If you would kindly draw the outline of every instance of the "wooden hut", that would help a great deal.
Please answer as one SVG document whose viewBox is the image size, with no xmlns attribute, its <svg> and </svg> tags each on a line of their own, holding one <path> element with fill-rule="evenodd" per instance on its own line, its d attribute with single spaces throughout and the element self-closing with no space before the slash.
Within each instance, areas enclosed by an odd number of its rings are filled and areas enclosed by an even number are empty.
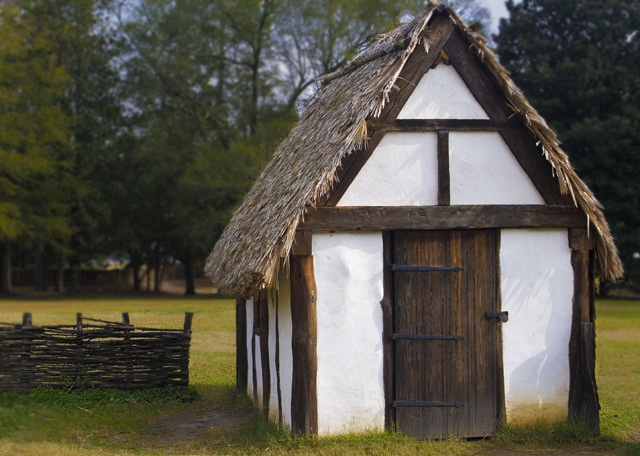
<svg viewBox="0 0 640 456">
<path fill-rule="evenodd" d="M 500 423 L 554 422 L 576 417 L 598 431 L 598 397 L 595 383 L 594 278 L 615 279 L 622 275 L 622 266 L 599 203 L 571 166 L 553 131 L 525 99 L 484 41 L 447 8 L 435 7 L 386 35 L 336 73 L 326 77 L 315 98 L 241 204 L 207 262 L 207 276 L 224 292 L 237 297 L 237 387 L 249 394 L 271 419 L 297 433 L 324 434 L 390 427 L 421 438 L 478 437 L 493 434 Z"/>
</svg>

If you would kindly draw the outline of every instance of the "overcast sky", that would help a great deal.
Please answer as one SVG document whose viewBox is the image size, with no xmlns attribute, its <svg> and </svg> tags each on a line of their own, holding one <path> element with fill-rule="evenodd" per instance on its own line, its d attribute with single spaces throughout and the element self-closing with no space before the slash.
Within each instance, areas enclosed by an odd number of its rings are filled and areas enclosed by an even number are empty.
<svg viewBox="0 0 640 456">
<path fill-rule="evenodd" d="M 505 0 L 479 0 L 480 3 L 489 8 L 492 18 L 492 22 L 491 33 L 498 33 L 498 25 L 500 17 L 506 17 L 508 14 L 507 10 L 505 6 Z"/>
</svg>

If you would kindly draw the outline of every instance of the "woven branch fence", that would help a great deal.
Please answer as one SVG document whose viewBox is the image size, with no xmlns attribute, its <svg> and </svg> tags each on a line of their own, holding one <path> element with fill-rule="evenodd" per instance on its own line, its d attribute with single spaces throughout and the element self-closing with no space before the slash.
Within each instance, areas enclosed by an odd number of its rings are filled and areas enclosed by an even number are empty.
<svg viewBox="0 0 640 456">
<path fill-rule="evenodd" d="M 187 387 L 189 380 L 189 354 L 193 313 L 185 313 L 184 329 L 162 329 L 139 327 L 130 324 L 128 313 L 122 313 L 122 322 L 113 322 L 83 317 L 78 313 L 76 325 L 55 325 L 37 326 L 32 324 L 31 313 L 24 313 L 22 324 L 0 323 L 0 391 L 27 392 L 36 387 L 47 386 L 63 388 L 113 388 L 128 389 L 159 388 L 169 386 Z"/>
</svg>

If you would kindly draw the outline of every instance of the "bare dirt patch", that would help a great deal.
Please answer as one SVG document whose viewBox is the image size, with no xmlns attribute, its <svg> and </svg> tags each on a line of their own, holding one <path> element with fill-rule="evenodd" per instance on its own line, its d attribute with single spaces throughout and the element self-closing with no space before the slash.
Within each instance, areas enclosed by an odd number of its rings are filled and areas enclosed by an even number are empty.
<svg viewBox="0 0 640 456">
<path fill-rule="evenodd" d="M 199 435 L 200 433 L 213 430 L 230 430 L 249 425 L 251 423 L 253 416 L 251 412 L 241 409 L 214 409 L 207 411 L 200 411 L 184 412 L 164 418 L 163 420 L 149 429 L 146 434 L 150 436 L 152 443 L 160 445 L 169 445 L 183 442 Z"/>
</svg>

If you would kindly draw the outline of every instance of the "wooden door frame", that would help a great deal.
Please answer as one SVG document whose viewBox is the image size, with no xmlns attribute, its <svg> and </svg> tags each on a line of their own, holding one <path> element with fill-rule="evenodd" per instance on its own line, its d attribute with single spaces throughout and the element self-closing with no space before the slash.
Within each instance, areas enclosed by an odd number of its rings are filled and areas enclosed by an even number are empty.
<svg viewBox="0 0 640 456">
<path fill-rule="evenodd" d="M 383 316 L 383 379 L 385 399 L 385 429 L 395 429 L 396 423 L 395 409 L 393 405 L 395 393 L 395 366 L 394 343 L 392 336 L 394 329 L 394 280 L 391 265 L 393 263 L 394 235 L 393 231 L 383 231 L 383 297 L 381 301 Z M 497 325 L 496 334 L 496 420 L 498 427 L 506 422 L 506 412 L 503 359 L 502 325 Z M 498 260 L 497 269 L 496 294 L 497 298 L 496 310 L 501 312 L 500 264 Z M 501 234 L 500 229 L 496 229 L 498 249 L 500 245 Z"/>
</svg>

